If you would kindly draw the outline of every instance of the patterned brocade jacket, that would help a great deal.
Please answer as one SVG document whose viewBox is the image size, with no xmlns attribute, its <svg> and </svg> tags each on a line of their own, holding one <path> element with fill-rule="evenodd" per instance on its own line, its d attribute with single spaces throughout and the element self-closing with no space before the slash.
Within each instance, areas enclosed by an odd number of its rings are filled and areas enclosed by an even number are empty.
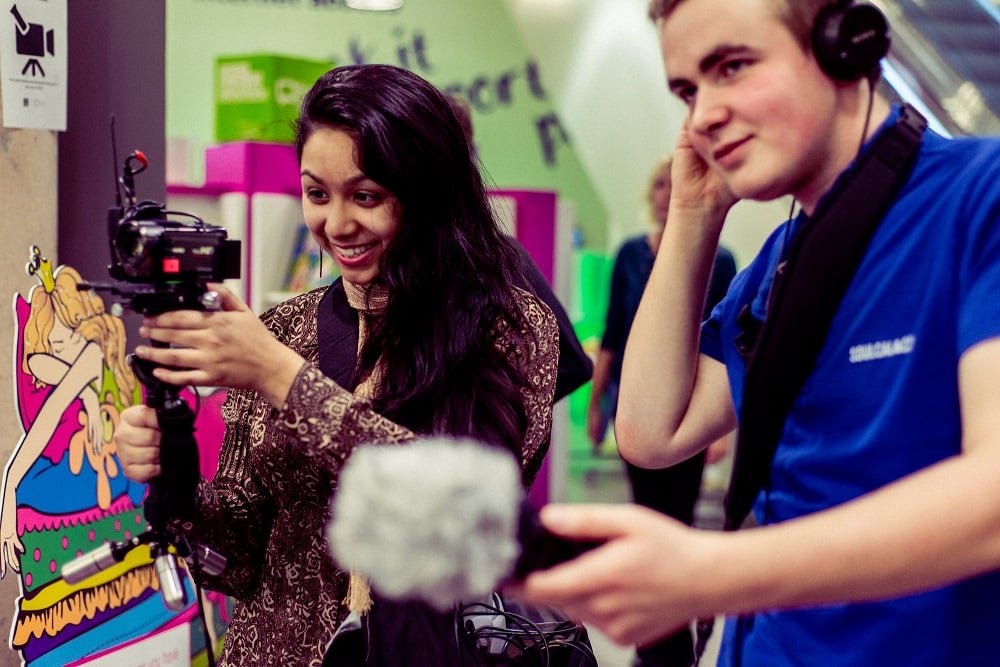
<svg viewBox="0 0 1000 667">
<path fill-rule="evenodd" d="M 252 391 L 230 389 L 223 410 L 226 431 L 217 472 L 212 482 L 202 480 L 199 487 L 199 514 L 191 536 L 227 556 L 229 563 L 221 577 L 204 577 L 204 587 L 231 595 L 236 601 L 221 660 L 223 665 L 320 665 L 326 645 L 348 612 L 343 604 L 350 575 L 340 569 L 329 554 L 325 536 L 331 493 L 335 490 L 338 473 L 355 446 L 368 442 L 399 443 L 415 438 L 414 433 L 374 412 L 369 404 L 329 379 L 318 369 L 317 310 L 326 287 L 289 300 L 263 314 L 261 318 L 275 336 L 306 359 L 280 411 Z M 518 353 L 531 386 L 524 394 L 529 426 L 521 453 L 525 480 L 534 480 L 549 444 L 558 353 L 558 329 L 551 310 L 524 290 L 514 291 L 535 337 Z"/>
</svg>

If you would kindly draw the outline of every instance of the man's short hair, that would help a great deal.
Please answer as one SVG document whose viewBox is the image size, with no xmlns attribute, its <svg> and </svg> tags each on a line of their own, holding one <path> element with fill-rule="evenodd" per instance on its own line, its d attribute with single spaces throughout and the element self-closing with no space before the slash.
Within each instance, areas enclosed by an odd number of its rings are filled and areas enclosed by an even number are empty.
<svg viewBox="0 0 1000 667">
<path fill-rule="evenodd" d="M 673 11 L 684 0 L 650 0 L 648 8 L 648 18 L 655 23 L 668 17 Z"/>
<path fill-rule="evenodd" d="M 773 5 L 779 18 L 796 38 L 804 50 L 811 50 L 813 25 L 821 9 L 827 6 L 837 4 L 837 0 L 766 0 Z M 650 0 L 648 8 L 648 16 L 652 22 L 657 23 L 669 17 L 685 0 Z"/>
</svg>

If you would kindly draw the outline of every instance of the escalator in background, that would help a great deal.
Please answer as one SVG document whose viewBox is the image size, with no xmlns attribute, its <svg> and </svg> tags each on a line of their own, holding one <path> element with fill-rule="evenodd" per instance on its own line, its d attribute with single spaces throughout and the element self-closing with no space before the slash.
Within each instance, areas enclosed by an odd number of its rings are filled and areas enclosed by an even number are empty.
<svg viewBox="0 0 1000 667">
<path fill-rule="evenodd" d="M 952 135 L 1000 135 L 1000 10 L 992 0 L 873 0 L 886 14 L 892 27 L 892 46 L 884 68 L 885 82 L 895 93 L 920 107 L 936 129 Z"/>
</svg>

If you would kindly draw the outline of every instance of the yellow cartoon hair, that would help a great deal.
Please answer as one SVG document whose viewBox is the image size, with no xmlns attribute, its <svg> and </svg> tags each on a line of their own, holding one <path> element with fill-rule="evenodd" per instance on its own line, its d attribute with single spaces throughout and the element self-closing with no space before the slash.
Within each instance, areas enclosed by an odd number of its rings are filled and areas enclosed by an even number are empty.
<svg viewBox="0 0 1000 667">
<path fill-rule="evenodd" d="M 83 282 L 79 273 L 71 267 L 62 266 L 55 272 L 50 289 L 46 281 L 42 281 L 42 289 L 34 289 L 31 294 L 31 307 L 25 329 L 22 368 L 28 373 L 27 359 L 32 354 L 41 352 L 52 354 L 49 336 L 56 320 L 88 341 L 96 342 L 102 349 L 105 365 L 112 372 L 120 392 L 123 396 L 131 396 L 138 383 L 126 359 L 126 330 L 122 320 L 106 312 L 103 299 L 92 290 L 79 290 L 78 285 Z"/>
</svg>

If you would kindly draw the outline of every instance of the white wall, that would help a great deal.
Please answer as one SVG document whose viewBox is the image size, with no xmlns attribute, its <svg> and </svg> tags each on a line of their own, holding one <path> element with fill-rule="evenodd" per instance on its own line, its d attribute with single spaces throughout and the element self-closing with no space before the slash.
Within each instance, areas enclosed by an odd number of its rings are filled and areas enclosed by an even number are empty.
<svg viewBox="0 0 1000 667">
<path fill-rule="evenodd" d="M 612 253 L 625 237 L 647 230 L 645 196 L 649 173 L 658 160 L 671 151 L 682 121 L 683 107 L 667 93 L 656 29 L 646 17 L 647 0 L 504 0 L 527 45 L 541 65 L 552 100 L 570 134 L 577 153 L 608 210 L 608 247 Z M 765 236 L 788 214 L 789 201 L 766 203 L 743 202 L 733 209 L 723 234 L 723 242 L 732 249 L 741 267 L 753 256 Z"/>
</svg>

